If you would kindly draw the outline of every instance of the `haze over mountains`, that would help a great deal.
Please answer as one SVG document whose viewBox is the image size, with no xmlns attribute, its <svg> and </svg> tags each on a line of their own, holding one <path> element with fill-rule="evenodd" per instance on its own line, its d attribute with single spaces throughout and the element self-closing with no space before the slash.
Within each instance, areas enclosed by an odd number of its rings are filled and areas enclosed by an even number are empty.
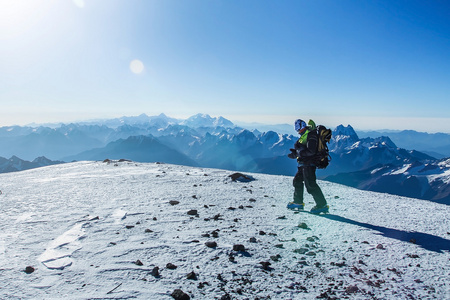
<svg viewBox="0 0 450 300">
<path fill-rule="evenodd" d="M 156 116 L 142 115 L 135 117 L 125 117 L 116 119 L 68 124 L 58 124 L 34 127 L 9 126 L 0 128 L 0 156 L 12 158 L 0 160 L 0 167 L 2 172 L 31 168 L 29 163 L 17 164 L 18 158 L 29 160 L 44 156 L 53 161 L 71 161 L 115 159 L 127 159 L 139 162 L 163 162 L 183 165 L 291 176 L 296 173 L 296 162 L 286 157 L 298 136 L 270 131 L 263 132 L 253 128 L 246 129 L 235 125 L 225 118 L 199 114 L 184 120 L 173 119 L 163 114 Z M 329 146 L 332 162 L 327 169 L 318 171 L 318 177 L 363 189 L 390 193 L 440 202 L 450 204 L 449 177 L 449 160 L 439 160 L 423 152 L 398 147 L 390 137 L 384 136 L 360 138 L 352 127 L 340 125 L 333 130 L 333 137 Z M 443 148 L 447 140 L 450 146 L 450 135 L 442 134 L 427 134 L 409 131 L 393 135 L 406 146 L 409 140 L 415 141 L 414 136 L 418 136 L 422 142 L 413 144 L 423 146 L 428 142 L 430 152 Z M 433 137 L 437 142 L 432 145 Z"/>
</svg>

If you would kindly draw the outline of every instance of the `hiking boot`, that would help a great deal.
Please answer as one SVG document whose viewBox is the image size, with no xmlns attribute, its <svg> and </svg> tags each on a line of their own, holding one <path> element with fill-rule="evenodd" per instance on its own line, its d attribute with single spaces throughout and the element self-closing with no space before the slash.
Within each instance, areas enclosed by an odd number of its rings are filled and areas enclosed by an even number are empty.
<svg viewBox="0 0 450 300">
<path fill-rule="evenodd" d="M 325 213 L 329 213 L 329 206 L 327 205 L 323 206 L 319 207 L 315 206 L 310 210 L 311 213 L 316 214 Z"/>
<path fill-rule="evenodd" d="M 303 210 L 304 208 L 304 203 L 299 203 L 289 202 L 287 206 L 288 209 L 295 210 Z"/>
</svg>

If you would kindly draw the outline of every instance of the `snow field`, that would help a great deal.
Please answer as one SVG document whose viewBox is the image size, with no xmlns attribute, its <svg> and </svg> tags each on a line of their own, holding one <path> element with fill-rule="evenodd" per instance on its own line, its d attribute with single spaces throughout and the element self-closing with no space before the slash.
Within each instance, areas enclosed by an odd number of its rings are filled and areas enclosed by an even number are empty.
<svg viewBox="0 0 450 300">
<path fill-rule="evenodd" d="M 285 209 L 293 195 L 292 177 L 251 174 L 256 180 L 251 182 L 233 182 L 228 176 L 232 171 L 196 168 L 164 164 L 146 164 L 130 162 L 78 162 L 0 175 L 0 206 L 0 275 L 3 279 L 0 288 L 0 299 L 173 299 L 170 294 L 176 289 L 181 289 L 193 299 L 219 299 L 228 295 L 232 299 L 334 299 L 448 299 L 450 295 L 448 276 L 450 272 L 450 232 L 449 207 L 426 201 L 358 190 L 327 182 L 319 182 L 330 205 L 330 215 L 318 216 L 303 212 L 296 213 Z M 305 193 L 306 210 L 314 205 L 312 198 Z M 234 251 L 234 245 L 244 245 L 245 251 Z M 205 242 L 217 242 L 217 247 L 206 247 Z M 23 272 L 28 265 L 35 269 L 29 274 Z M 186 279 L 190 272 L 195 272 L 195 279 Z M 177 268 L 168 268 L 169 262 Z"/>
</svg>

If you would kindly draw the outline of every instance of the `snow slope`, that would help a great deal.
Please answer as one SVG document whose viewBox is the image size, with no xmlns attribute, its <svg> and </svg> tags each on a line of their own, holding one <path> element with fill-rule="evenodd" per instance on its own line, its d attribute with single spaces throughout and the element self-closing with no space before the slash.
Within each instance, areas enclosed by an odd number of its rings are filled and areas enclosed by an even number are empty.
<svg viewBox="0 0 450 300">
<path fill-rule="evenodd" d="M 328 182 L 319 182 L 330 205 L 330 215 L 318 216 L 303 212 L 295 213 L 284 208 L 292 195 L 292 177 L 251 174 L 256 180 L 249 182 L 231 181 L 231 171 L 161 164 L 124 162 L 78 162 L 0 175 L 0 299 L 174 299 L 171 295 L 178 288 L 194 299 L 450 299 L 450 207 L 426 201 L 359 190 Z M 306 194 L 307 209 L 313 206 L 313 199 Z"/>
</svg>

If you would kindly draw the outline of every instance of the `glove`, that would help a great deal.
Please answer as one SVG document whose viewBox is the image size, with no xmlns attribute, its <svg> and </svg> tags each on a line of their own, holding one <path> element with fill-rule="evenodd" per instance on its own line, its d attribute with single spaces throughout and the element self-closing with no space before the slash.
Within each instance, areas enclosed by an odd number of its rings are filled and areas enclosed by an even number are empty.
<svg viewBox="0 0 450 300">
<path fill-rule="evenodd" d="M 297 152 L 296 150 L 291 148 L 290 151 L 292 152 L 287 155 L 287 156 L 292 159 L 296 159 L 297 157 Z"/>
</svg>

